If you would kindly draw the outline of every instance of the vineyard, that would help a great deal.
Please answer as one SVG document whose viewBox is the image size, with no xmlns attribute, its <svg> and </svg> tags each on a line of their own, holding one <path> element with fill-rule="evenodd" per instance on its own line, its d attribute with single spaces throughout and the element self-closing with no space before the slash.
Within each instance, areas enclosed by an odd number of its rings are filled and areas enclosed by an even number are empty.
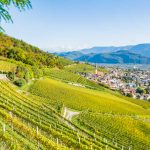
<svg viewBox="0 0 150 150">
<path fill-rule="evenodd" d="M 25 85 L 27 91 L 22 91 L 8 81 L 0 80 L 0 149 L 5 149 L 28 150 L 26 149 L 35 150 L 63 149 L 78 150 L 98 150 L 102 149 L 111 150 L 117 149 L 124 150 L 149 150 L 150 128 L 150 103 L 142 100 L 138 101 L 131 98 L 125 97 L 116 92 L 111 91 L 103 87 L 76 74 L 81 71 L 90 72 L 91 66 L 83 64 L 76 64 L 65 67 L 65 69 L 51 68 L 44 68 L 40 69 L 45 77 L 33 80 L 31 83 Z M 17 66 L 13 63 L 0 60 L 0 70 L 5 73 L 12 72 Z M 64 108 L 75 111 L 77 115 L 73 116 L 68 120 L 63 117 Z M 83 87 L 75 86 L 79 84 L 84 86 Z"/>
<path fill-rule="evenodd" d="M 84 73 L 82 72 L 87 73 L 94 73 L 95 70 L 95 66 L 83 63 L 84 64 L 76 64 L 70 65 L 65 67 L 65 70 L 70 72 L 77 73 Z M 107 70 L 103 68 L 98 67 L 98 71 L 101 71 L 105 73 L 106 71 L 107 73 Z"/>
<path fill-rule="evenodd" d="M 58 79 L 64 82 L 71 83 L 77 83 L 82 85 L 88 88 L 90 88 L 100 90 L 107 90 L 101 86 L 100 87 L 97 83 L 90 81 L 83 77 L 79 75 L 69 71 L 65 70 L 61 70 L 57 68 L 48 69 L 47 67 L 47 69 L 43 69 L 44 75 L 55 79 Z"/>
<path fill-rule="evenodd" d="M 53 108 L 49 104 L 48 100 L 43 98 L 32 95 L 25 93 L 19 91 L 7 81 L 0 81 L 0 140 L 0 147 L 4 149 L 34 149 L 32 150 L 39 149 L 71 149 L 109 149 L 107 150 L 116 149 L 120 149 L 112 143 L 107 142 L 104 138 L 94 137 L 94 135 L 82 129 L 68 121 L 64 118 Z"/>
<path fill-rule="evenodd" d="M 150 140 L 149 142 L 150 136 L 150 123 L 148 122 L 143 118 L 127 116 L 119 115 L 103 114 L 99 114 L 93 113 L 85 112 L 81 114 L 76 118 L 74 120 L 77 124 L 85 128 L 86 128 L 92 132 L 96 133 L 97 135 L 102 136 L 108 139 L 113 139 L 114 142 L 119 143 L 123 143 L 121 144 L 127 147 L 130 147 L 130 149 L 134 149 L 139 150 L 143 149 L 146 150 L 150 149 Z"/>
<path fill-rule="evenodd" d="M 122 144 L 123 149 L 149 150 L 150 126 L 149 120 L 150 116 L 150 112 L 149 110 L 150 106 L 149 102 L 143 101 L 139 103 L 133 102 L 137 100 L 133 100 L 127 99 L 122 96 L 102 91 L 91 90 L 86 88 L 75 87 L 55 80 L 49 79 L 43 79 L 45 80 L 40 80 L 36 82 L 31 86 L 30 90 L 33 94 L 49 99 L 49 104 L 57 109 L 63 107 L 63 105 L 71 109 L 79 111 L 80 113 L 79 115 L 73 118 L 73 122 L 79 127 L 86 130 L 90 133 L 94 133 L 95 136 L 102 137 L 107 139 L 107 141 L 112 141 L 117 147 L 117 144 L 120 148 Z"/>
<path fill-rule="evenodd" d="M 92 90 L 85 88 L 75 87 L 62 82 L 50 79 L 42 79 L 44 80 L 39 80 L 34 84 L 31 86 L 29 91 L 34 94 L 43 97 L 50 99 L 49 103 L 51 103 L 51 105 L 56 104 L 56 101 L 59 104 L 63 104 L 67 107 L 73 109 L 81 111 L 89 109 L 88 110 L 90 111 L 104 113 L 118 114 L 122 114 L 127 115 L 125 114 L 132 115 L 146 115 L 150 112 L 149 111 L 135 104 L 111 94 L 104 91 L 100 91 Z"/>
</svg>

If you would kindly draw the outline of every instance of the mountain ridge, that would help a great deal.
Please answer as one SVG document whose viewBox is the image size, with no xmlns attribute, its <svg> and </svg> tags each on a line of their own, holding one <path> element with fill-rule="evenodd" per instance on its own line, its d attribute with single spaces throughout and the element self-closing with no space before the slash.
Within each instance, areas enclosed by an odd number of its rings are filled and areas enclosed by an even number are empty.
<svg viewBox="0 0 150 150">
<path fill-rule="evenodd" d="M 98 63 L 131 63 L 144 64 L 142 63 L 150 64 L 149 57 L 150 59 L 150 45 L 149 43 L 146 43 L 142 44 L 134 45 L 115 47 L 116 46 L 104 47 L 95 47 L 88 49 L 83 49 L 78 51 L 66 52 L 56 53 L 56 55 L 64 57 L 68 59 L 74 60 L 77 61 L 84 61 Z M 107 58 L 106 56 L 107 53 Z M 136 57 L 136 61 L 135 59 Z M 123 54 L 120 54 L 121 53 Z"/>
</svg>

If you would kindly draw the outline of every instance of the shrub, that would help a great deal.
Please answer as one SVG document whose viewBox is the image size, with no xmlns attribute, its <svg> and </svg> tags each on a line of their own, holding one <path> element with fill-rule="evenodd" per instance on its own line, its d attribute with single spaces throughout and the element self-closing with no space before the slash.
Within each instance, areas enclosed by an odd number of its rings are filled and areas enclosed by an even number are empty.
<svg viewBox="0 0 150 150">
<path fill-rule="evenodd" d="M 15 81 L 14 80 L 14 84 L 20 87 L 21 87 L 26 84 L 26 80 L 24 79 L 19 79 Z"/>
</svg>

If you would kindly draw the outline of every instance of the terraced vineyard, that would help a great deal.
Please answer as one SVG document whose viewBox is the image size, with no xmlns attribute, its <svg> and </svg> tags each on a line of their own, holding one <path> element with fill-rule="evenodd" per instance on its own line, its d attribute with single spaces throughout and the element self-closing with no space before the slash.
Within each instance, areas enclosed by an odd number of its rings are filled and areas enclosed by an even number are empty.
<svg viewBox="0 0 150 150">
<path fill-rule="evenodd" d="M 140 103 L 137 103 L 136 100 L 127 99 L 124 97 L 116 94 L 110 93 L 104 91 L 100 91 L 92 90 L 84 88 L 76 87 L 57 81 L 50 79 L 38 80 L 35 84 L 31 86 L 30 91 L 34 94 L 49 99 L 49 105 L 54 106 L 56 109 L 64 106 L 77 111 L 81 113 L 73 119 L 74 123 L 79 127 L 85 129 L 90 133 L 94 133 L 95 136 L 102 137 L 108 140 L 110 140 L 121 148 L 121 144 L 123 149 L 148 150 L 150 149 L 150 141 L 149 143 L 150 135 L 150 124 L 149 120 L 150 116 L 150 103 L 145 101 L 140 101 Z"/>
<path fill-rule="evenodd" d="M 95 69 L 95 66 L 89 65 L 90 64 L 86 64 L 82 63 L 84 64 L 76 64 L 70 65 L 65 67 L 65 70 L 70 72 L 77 73 L 81 72 L 81 73 L 85 72 L 83 73 L 94 73 Z M 98 67 L 98 71 L 101 71 L 105 73 L 106 71 L 107 73 L 107 70 L 103 68 Z"/>
<path fill-rule="evenodd" d="M 54 109 L 48 104 L 50 102 L 46 99 L 32 95 L 28 95 L 28 94 L 17 91 L 17 89 L 8 82 L 4 81 L 0 81 L 0 125 L 0 147 L 4 149 L 34 149 L 32 150 L 39 149 L 47 149 L 45 150 L 52 149 L 89 149 L 119 149 L 114 145 L 105 141 L 104 139 L 97 137 L 94 138 L 94 135 L 76 126 L 64 118 Z"/>
<path fill-rule="evenodd" d="M 100 86 L 94 82 L 90 81 L 79 75 L 66 70 L 61 70 L 57 68 L 52 68 L 54 69 L 44 69 L 44 75 L 55 79 L 58 79 L 64 82 L 71 83 L 76 83 L 80 84 L 89 88 L 100 90 L 107 90 L 101 86 Z"/>
<path fill-rule="evenodd" d="M 119 143 L 126 146 L 126 147 L 130 147 L 130 149 L 134 149 L 139 150 L 143 149 L 146 150 L 150 149 L 150 140 L 149 142 L 150 136 L 150 123 L 145 121 L 147 120 L 142 117 L 128 116 L 119 115 L 103 114 L 99 114 L 86 112 L 81 114 L 78 117 L 74 119 L 74 122 L 83 127 L 90 130 L 92 132 L 96 133 L 97 135 L 105 137 L 107 139 L 113 139 L 114 142 Z"/>
<path fill-rule="evenodd" d="M 70 72 L 63 70 L 61 70 L 57 68 L 52 68 L 54 69 L 44 69 L 44 73 L 46 76 L 50 76 L 50 77 L 62 80 L 68 82 L 66 81 L 70 82 L 73 82 L 82 84 L 86 84 L 87 80 L 85 78 Z"/>
</svg>

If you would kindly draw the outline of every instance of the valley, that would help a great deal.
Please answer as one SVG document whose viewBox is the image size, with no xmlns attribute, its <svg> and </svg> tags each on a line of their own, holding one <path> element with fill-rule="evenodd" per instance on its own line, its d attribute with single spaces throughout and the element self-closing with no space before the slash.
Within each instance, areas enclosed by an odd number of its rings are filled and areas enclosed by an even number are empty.
<svg viewBox="0 0 150 150">
<path fill-rule="evenodd" d="M 22 59 L 18 61 L 19 56 L 18 54 L 11 58 L 7 55 L 8 49 L 4 49 L 0 50 L 6 53 L 0 57 L 0 138 L 0 149 L 21 149 L 25 150 L 30 149 L 39 149 L 43 150 L 54 149 L 90 150 L 88 149 L 98 150 L 102 149 L 113 150 L 149 150 L 150 126 L 150 102 L 143 100 L 138 100 L 121 95 L 118 91 L 114 91 L 101 85 L 96 82 L 85 77 L 86 74 L 95 74 L 95 66 L 85 63 L 76 63 L 60 57 L 56 57 L 57 61 L 54 61 L 53 54 L 51 63 L 46 64 L 44 59 L 46 59 L 50 55 L 46 53 L 41 62 L 44 63 L 39 66 L 39 61 L 32 64 L 25 63 Z M 101 72 L 104 74 L 109 74 L 109 69 L 102 67 L 97 67 L 97 72 Z M 37 53 L 36 55 L 40 57 Z"/>
</svg>

